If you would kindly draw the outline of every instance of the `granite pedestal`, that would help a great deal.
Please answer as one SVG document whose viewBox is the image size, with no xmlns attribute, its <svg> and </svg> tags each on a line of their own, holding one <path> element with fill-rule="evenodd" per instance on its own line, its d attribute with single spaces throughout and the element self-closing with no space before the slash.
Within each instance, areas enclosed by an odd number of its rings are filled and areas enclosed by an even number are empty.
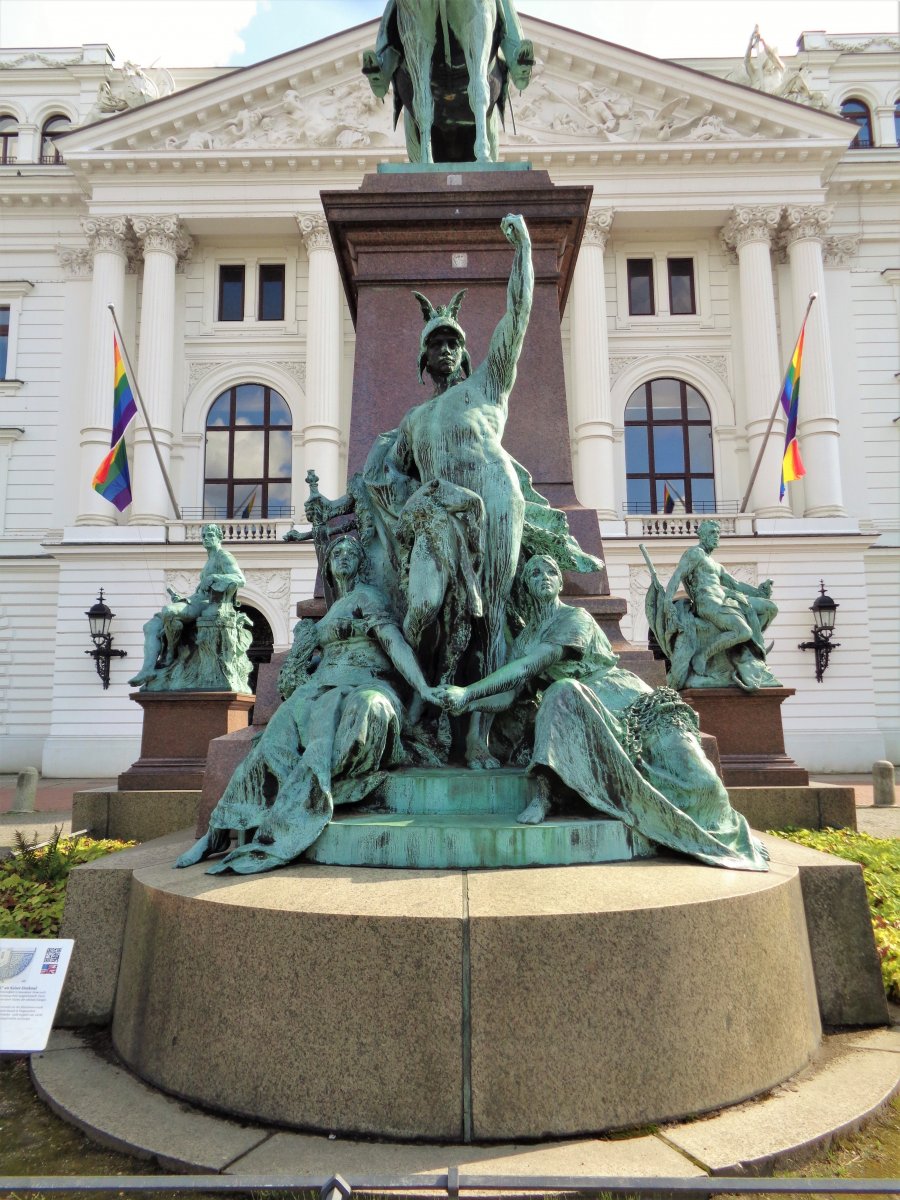
<svg viewBox="0 0 900 1200">
<path fill-rule="evenodd" d="M 798 867 L 775 862 L 770 873 L 736 872 L 658 858 L 644 862 L 516 871 L 409 871 L 300 865 L 261 876 L 208 876 L 201 865 L 176 872 L 167 864 L 135 868 L 115 1003 L 112 1040 L 125 1063 L 150 1083 L 212 1109 L 298 1128 L 405 1138 L 470 1141 L 557 1137 L 664 1121 L 738 1102 L 773 1087 L 806 1065 L 820 1042 L 821 1028 Z"/>
<path fill-rule="evenodd" d="M 209 744 L 212 739 L 247 727 L 249 713 L 255 700 L 253 695 L 228 692 L 189 691 L 155 692 L 132 692 L 130 698 L 141 706 L 144 712 L 140 758 L 118 777 L 118 786 L 121 791 L 193 790 L 202 788 Z"/>
<path fill-rule="evenodd" d="M 701 731 L 716 737 L 724 782 L 729 787 L 806 787 L 810 776 L 785 751 L 781 704 L 796 693 L 794 688 L 766 688 L 750 693 L 734 688 L 686 688 L 681 691 L 682 698 L 698 712 Z"/>
</svg>

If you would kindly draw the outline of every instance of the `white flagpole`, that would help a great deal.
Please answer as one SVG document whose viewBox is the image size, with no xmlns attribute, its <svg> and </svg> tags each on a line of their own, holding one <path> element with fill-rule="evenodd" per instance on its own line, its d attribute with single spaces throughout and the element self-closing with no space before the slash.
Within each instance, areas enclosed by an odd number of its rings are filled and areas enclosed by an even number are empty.
<svg viewBox="0 0 900 1200">
<path fill-rule="evenodd" d="M 111 314 L 118 337 L 128 374 L 129 381 L 139 405 L 148 430 L 155 453 L 176 519 L 180 521 L 182 517 L 168 474 L 166 470 L 155 434 L 140 393 L 136 374 L 131 363 L 123 335 L 113 305 L 109 303 L 108 307 Z"/>
</svg>

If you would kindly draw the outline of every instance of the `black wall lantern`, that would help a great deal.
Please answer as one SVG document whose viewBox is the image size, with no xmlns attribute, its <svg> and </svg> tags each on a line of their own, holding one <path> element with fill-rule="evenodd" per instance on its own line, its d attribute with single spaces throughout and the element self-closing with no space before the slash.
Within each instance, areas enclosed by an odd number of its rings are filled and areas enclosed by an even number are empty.
<svg viewBox="0 0 900 1200">
<path fill-rule="evenodd" d="M 813 640 L 798 644 L 801 650 L 813 649 L 815 653 L 815 668 L 817 681 L 821 683 L 828 666 L 831 652 L 841 644 L 831 642 L 835 626 L 837 604 L 825 593 L 824 582 L 820 579 L 820 593 L 810 608 L 814 619 Z"/>
<path fill-rule="evenodd" d="M 110 678 L 110 661 L 112 657 L 126 657 L 127 651 L 119 649 L 112 649 L 113 638 L 109 632 L 111 621 L 115 615 L 104 601 L 102 588 L 101 587 L 97 600 L 87 612 L 90 629 L 90 634 L 95 648 L 84 652 L 94 658 L 98 675 L 102 681 L 104 690 L 108 689 Z"/>
</svg>

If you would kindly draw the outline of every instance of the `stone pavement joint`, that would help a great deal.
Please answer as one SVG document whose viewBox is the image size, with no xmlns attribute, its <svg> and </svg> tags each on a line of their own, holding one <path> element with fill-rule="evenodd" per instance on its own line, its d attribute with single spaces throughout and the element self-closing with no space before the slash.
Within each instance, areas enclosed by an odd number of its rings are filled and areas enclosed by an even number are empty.
<svg viewBox="0 0 900 1200">
<path fill-rule="evenodd" d="M 114 1061 L 101 1037 L 54 1030 L 47 1052 L 32 1056 L 32 1076 L 39 1094 L 55 1112 L 104 1145 L 152 1160 L 173 1171 L 212 1171 L 230 1174 L 397 1177 L 446 1171 L 449 1166 L 477 1175 L 690 1178 L 712 1175 L 758 1174 L 801 1162 L 838 1135 L 851 1132 L 880 1111 L 900 1089 L 900 1026 L 890 1028 L 828 1036 L 811 1066 L 764 1096 L 696 1120 L 664 1126 L 657 1134 L 573 1139 L 535 1144 L 455 1145 L 387 1142 L 289 1132 L 215 1116 L 153 1089 Z"/>
</svg>

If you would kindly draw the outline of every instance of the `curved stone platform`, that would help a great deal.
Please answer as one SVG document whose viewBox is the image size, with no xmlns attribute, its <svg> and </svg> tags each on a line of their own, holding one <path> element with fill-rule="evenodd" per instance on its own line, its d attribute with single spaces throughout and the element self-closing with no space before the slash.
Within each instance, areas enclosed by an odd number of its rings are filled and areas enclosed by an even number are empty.
<svg viewBox="0 0 900 1200">
<path fill-rule="evenodd" d="M 658 850 L 644 837 L 619 821 L 602 818 L 581 804 L 582 816 L 556 816 L 537 825 L 519 825 L 516 818 L 538 794 L 537 782 L 522 769 L 512 768 L 477 772 L 465 768 L 419 769 L 391 771 L 379 789 L 376 803 L 345 810 L 338 808 L 332 821 L 305 854 L 307 860 L 330 865 L 444 869 L 498 868 L 599 863 L 654 857 Z"/>
<path fill-rule="evenodd" d="M 256 877 L 208 877 L 200 866 L 177 872 L 163 865 L 135 869 L 113 1026 L 114 1046 L 131 1069 L 162 1089 L 223 1112 L 298 1128 L 453 1141 L 559 1137 L 676 1119 L 731 1104 L 765 1091 L 804 1067 L 820 1042 L 821 1032 L 797 868 L 776 863 L 768 874 L 732 872 L 660 857 L 643 862 L 533 870 L 475 872 L 378 870 L 304 865 Z"/>
</svg>

